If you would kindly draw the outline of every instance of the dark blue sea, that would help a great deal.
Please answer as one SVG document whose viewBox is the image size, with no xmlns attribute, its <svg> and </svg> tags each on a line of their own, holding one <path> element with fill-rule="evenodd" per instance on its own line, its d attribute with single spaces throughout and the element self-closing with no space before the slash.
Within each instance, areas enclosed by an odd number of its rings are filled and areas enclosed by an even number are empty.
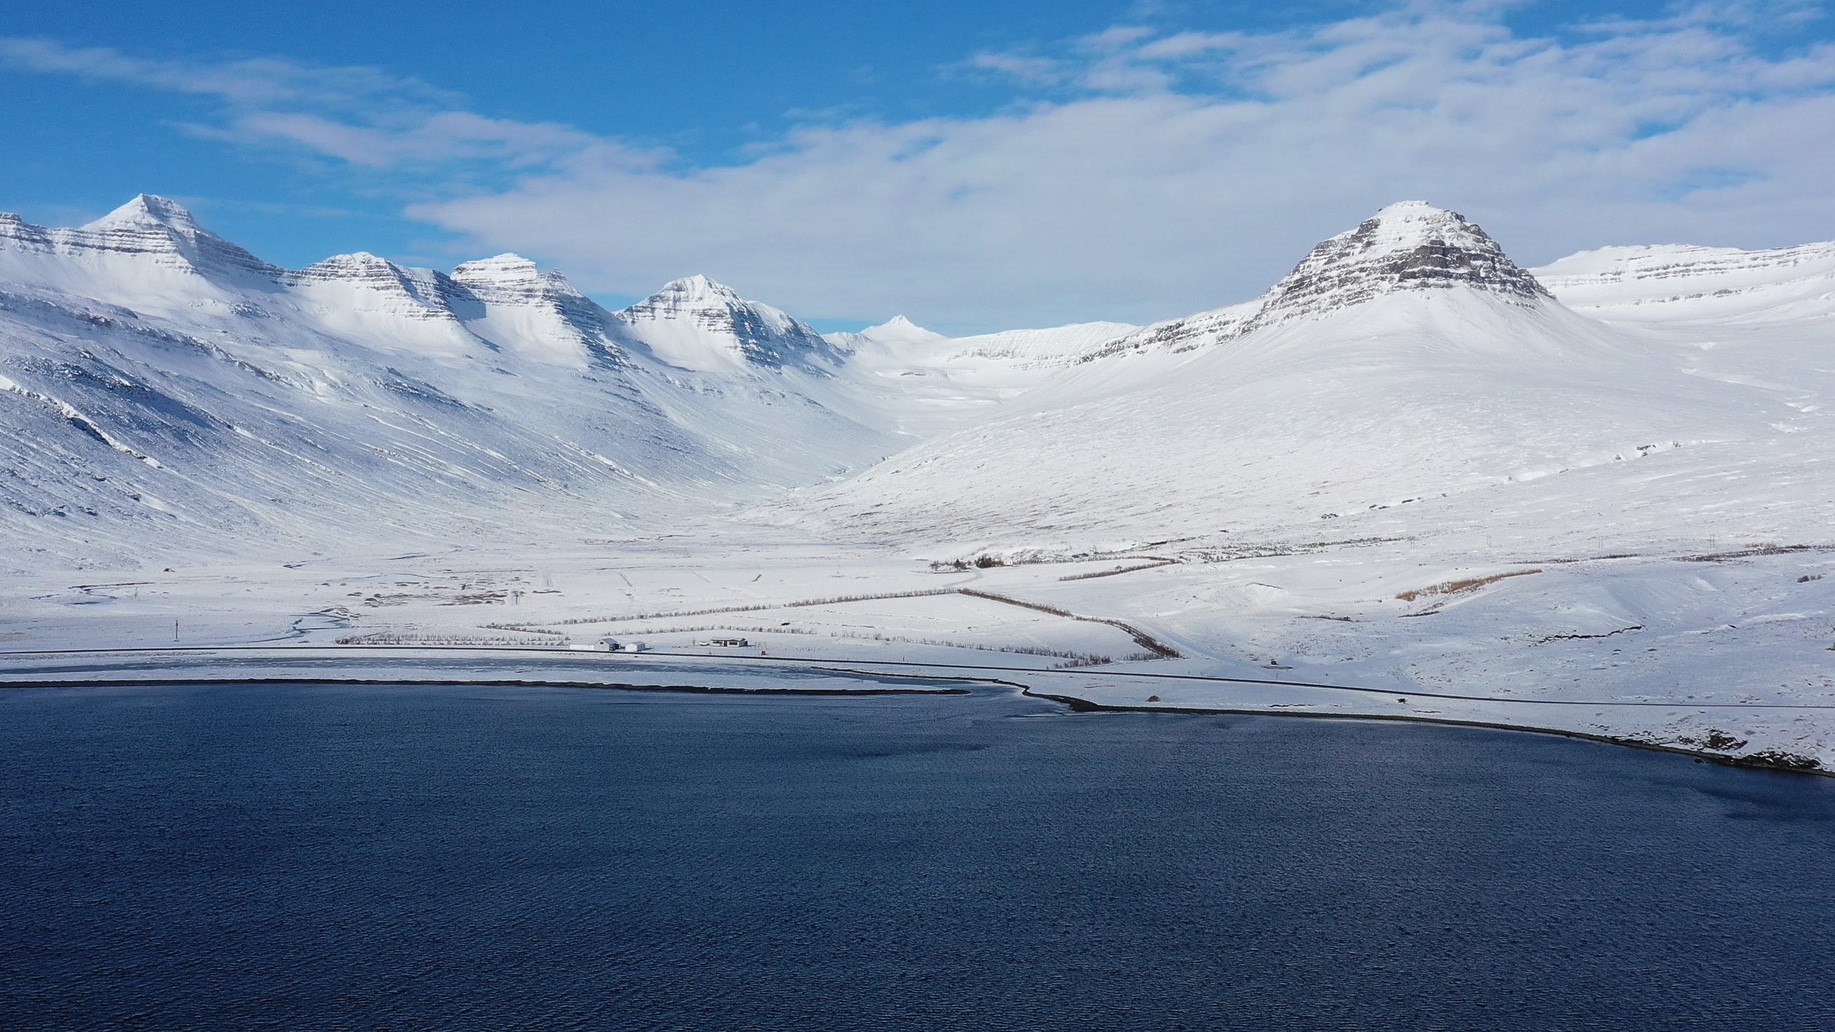
<svg viewBox="0 0 1835 1032">
<path fill-rule="evenodd" d="M 224 686 L 0 691 L 0 1028 L 1270 1029 L 1835 1029 L 1835 781 L 1698 764 L 1686 758 L 1524 734 L 1389 724 L 1176 715 L 1078 714 L 1008 695 L 810 699 L 678 696 L 529 688 Z"/>
</svg>

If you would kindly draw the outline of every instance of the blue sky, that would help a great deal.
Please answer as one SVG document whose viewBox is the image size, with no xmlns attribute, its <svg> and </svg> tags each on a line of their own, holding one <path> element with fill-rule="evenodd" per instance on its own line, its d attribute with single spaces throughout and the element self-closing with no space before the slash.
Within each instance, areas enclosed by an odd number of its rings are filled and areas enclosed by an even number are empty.
<svg viewBox="0 0 1835 1032">
<path fill-rule="evenodd" d="M 1467 2 L 1257 4 L 1074 0 L 1045 3 L 555 3 L 540 6 L 391 3 L 129 5 L 66 0 L 0 14 L 0 207 L 45 224 L 80 224 L 142 191 L 178 197 L 215 231 L 289 267 L 357 249 L 435 268 L 510 249 L 563 269 L 584 289 L 614 306 L 678 276 L 701 271 L 826 327 L 860 325 L 900 313 L 949 332 L 1097 319 L 1147 321 L 1242 301 L 1282 274 L 1310 245 L 1395 200 L 1420 197 L 1465 212 L 1530 265 L 1593 246 L 1650 241 L 1766 246 L 1835 238 L 1835 22 L 1825 4 L 1792 1 L 1618 4 Z"/>
</svg>

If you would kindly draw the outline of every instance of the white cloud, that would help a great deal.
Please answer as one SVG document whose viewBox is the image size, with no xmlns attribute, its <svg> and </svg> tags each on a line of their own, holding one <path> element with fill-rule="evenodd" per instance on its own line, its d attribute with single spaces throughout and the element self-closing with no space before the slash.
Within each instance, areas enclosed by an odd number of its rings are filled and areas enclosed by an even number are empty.
<svg viewBox="0 0 1835 1032">
<path fill-rule="evenodd" d="M 1249 39 L 1240 33 L 1205 33 L 1184 31 L 1146 41 L 1134 51 L 1136 58 L 1144 60 L 1175 60 L 1186 59 L 1218 51 L 1233 51 L 1241 48 Z"/>
<path fill-rule="evenodd" d="M 635 294 L 664 277 L 701 268 L 799 313 L 872 318 L 900 311 L 940 324 L 1007 325 L 1111 317 L 1145 321 L 1252 297 L 1316 241 L 1395 199 L 1420 196 L 1467 212 L 1528 263 L 1607 243 L 1678 240 L 1762 246 L 1835 235 L 1826 188 L 1818 185 L 1835 155 L 1827 47 L 1773 59 L 1701 18 L 1631 25 L 1565 42 L 1515 37 L 1486 9 L 1407 10 L 1290 33 L 1212 37 L 1123 31 L 1071 42 L 1048 59 L 1082 90 L 996 117 L 896 125 L 867 122 L 803 130 L 773 155 L 728 168 L 632 174 L 583 169 L 533 177 L 509 190 L 417 207 L 416 214 L 494 245 L 530 245 L 592 283 Z"/>
<path fill-rule="evenodd" d="M 1034 86 L 1059 84 L 1064 78 L 1064 73 L 1058 61 L 1038 56 L 1007 53 L 982 52 L 974 55 L 966 62 L 966 67 L 972 70 L 998 73 L 1023 83 Z"/>
<path fill-rule="evenodd" d="M 459 162 L 492 162 L 511 170 L 568 161 L 583 151 L 627 149 L 562 125 L 487 118 L 462 109 L 465 97 L 366 67 L 315 67 L 273 57 L 213 63 L 141 59 L 110 48 L 73 47 L 42 39 L 0 37 L 0 64 L 41 73 L 65 73 L 94 81 L 115 82 L 213 100 L 221 106 L 215 121 L 183 126 L 196 135 L 238 144 L 291 147 L 365 168 L 386 169 L 425 168 Z"/>
<path fill-rule="evenodd" d="M 302 112 L 280 112 L 261 110 L 236 115 L 229 123 L 228 138 L 262 139 L 293 144 L 352 164 L 374 168 L 392 168 L 462 161 L 493 161 L 515 168 L 550 164 L 607 145 L 593 136 L 557 124 L 535 124 L 486 118 L 464 111 L 438 111 L 421 113 L 380 124 L 362 125 Z"/>
<path fill-rule="evenodd" d="M 457 103 L 459 96 L 415 80 L 391 76 L 375 69 L 360 67 L 315 67 L 280 58 L 267 57 L 212 63 L 142 59 L 105 47 L 73 47 L 52 40 L 24 37 L 0 37 L 0 63 L 29 71 L 70 74 L 93 80 L 123 82 L 174 92 L 213 97 L 234 106 L 304 104 L 337 110 L 357 109 L 382 99 L 392 106 L 408 104 L 437 105 Z"/>
<path fill-rule="evenodd" d="M 1314 242 L 1396 199 L 1420 197 L 1466 212 L 1527 264 L 1610 243 L 1674 241 L 1763 246 L 1835 237 L 1826 170 L 1835 165 L 1835 48 L 1755 43 L 1748 26 L 1776 24 L 1751 3 L 1690 8 L 1662 21 L 1599 23 L 1546 40 L 1512 34 L 1498 4 L 1422 5 L 1287 32 L 1215 34 L 1127 26 L 1014 54 L 973 54 L 960 65 L 1007 76 L 1017 90 L 1008 109 L 989 117 L 806 125 L 723 166 L 697 167 L 562 126 L 483 119 L 413 83 L 394 91 L 372 72 L 283 68 L 280 93 L 241 81 L 240 69 L 138 64 L 111 52 L 0 52 L 2 60 L 68 65 L 160 88 L 216 91 L 227 107 L 217 130 L 230 139 L 293 146 L 372 170 L 453 171 L 408 213 L 465 237 L 481 252 L 515 248 L 560 265 L 586 289 L 633 295 L 697 270 L 806 317 L 878 319 L 898 312 L 944 327 L 993 327 L 1099 318 L 1158 319 L 1249 298 L 1282 273 Z M 368 77 L 364 110 L 310 99 L 329 77 Z M 480 162 L 493 168 L 488 188 L 474 187 Z M 1801 3 L 1763 9 L 1793 17 Z"/>
</svg>

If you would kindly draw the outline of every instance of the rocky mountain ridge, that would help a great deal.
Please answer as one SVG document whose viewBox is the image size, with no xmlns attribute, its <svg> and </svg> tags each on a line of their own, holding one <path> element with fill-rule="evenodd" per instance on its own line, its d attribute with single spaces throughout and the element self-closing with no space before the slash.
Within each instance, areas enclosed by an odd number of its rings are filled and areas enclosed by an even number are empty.
<svg viewBox="0 0 1835 1032">
<path fill-rule="evenodd" d="M 1110 541 L 1149 540 L 1168 484 L 1197 477 L 1180 522 L 1225 504 L 1271 524 L 1293 517 L 1293 505 L 1363 506 L 1575 466 L 1705 434 L 1744 435 L 1751 412 L 1793 431 L 1816 423 L 1812 401 L 1782 410 L 1732 373 L 1716 387 L 1705 365 L 1625 391 L 1669 359 L 1603 323 L 1574 314 L 1464 217 L 1416 201 L 1393 206 L 1315 247 L 1261 299 L 1143 328 L 1101 323 L 946 339 L 901 318 L 862 333 L 823 337 L 790 315 L 702 276 L 681 278 L 627 309 L 613 313 L 527 259 L 507 253 L 438 273 L 360 252 L 285 271 L 211 234 L 176 203 L 143 196 L 84 228 L 58 231 L 0 217 L 0 421 L 12 440 L 0 501 L 44 547 L 65 557 L 83 533 L 116 539 L 124 556 L 147 527 L 184 527 L 202 536 L 284 523 L 309 540 L 320 523 L 341 535 L 394 505 L 389 534 L 450 527 L 459 513 L 528 511 L 693 514 L 757 502 L 789 488 L 828 485 L 769 516 L 896 538 L 926 535 L 941 499 L 953 499 L 951 531 L 1062 542 L 1081 523 L 1105 526 Z M 1568 260 L 1560 289 L 1694 278 L 1750 301 L 1830 293 L 1815 247 L 1768 255 L 1668 253 L 1666 271 L 1642 254 Z M 1293 475 L 1314 482 L 1318 502 L 1293 502 L 1280 488 Z M 1718 406 L 1715 396 L 1741 396 L 1740 414 Z"/>
<path fill-rule="evenodd" d="M 192 273 L 277 278 L 286 272 L 202 228 L 188 210 L 168 199 L 142 194 L 101 218 L 78 228 L 49 228 L 28 223 L 12 212 L 0 212 L 0 250 L 80 258 L 94 255 L 147 256 L 168 269 Z"/>
<path fill-rule="evenodd" d="M 1527 306 L 1553 299 L 1533 275 L 1514 263 L 1497 242 L 1461 215 L 1421 201 L 1404 201 L 1385 207 L 1353 229 L 1319 243 L 1284 277 L 1258 299 L 1159 323 L 1106 342 L 1077 356 L 1080 363 L 1121 355 L 1163 352 L 1187 353 L 1228 343 L 1252 331 L 1297 319 L 1320 318 L 1396 292 L 1440 290 L 1456 286 L 1484 292 Z"/>
<path fill-rule="evenodd" d="M 701 369 L 718 368 L 723 359 L 774 370 L 791 364 L 818 371 L 841 361 L 840 353 L 816 331 L 779 309 L 742 298 L 730 288 L 699 274 L 671 281 L 653 295 L 614 314 L 633 336 L 678 364 Z M 709 341 L 717 342 L 714 352 L 696 345 Z"/>
<path fill-rule="evenodd" d="M 1581 252 L 1535 270 L 1535 274 L 1564 303 L 1581 311 L 1620 318 L 1662 318 L 1695 312 L 1718 318 L 1737 310 L 1743 317 L 1835 314 L 1835 241 L 1761 250 L 1681 245 L 1619 246 Z"/>
<path fill-rule="evenodd" d="M 618 361 L 621 349 L 651 347 L 693 369 L 748 367 L 768 371 L 793 365 L 816 370 L 839 361 L 839 353 L 815 331 L 775 307 L 744 299 L 730 288 L 699 275 L 673 281 L 648 298 L 618 312 L 610 312 L 573 288 L 563 275 L 512 253 L 463 263 L 450 273 L 406 266 L 364 251 L 332 256 L 300 270 L 288 270 L 266 262 L 204 228 L 188 210 L 167 198 L 142 194 L 91 224 L 74 229 L 55 229 L 29 224 L 16 214 L 0 212 L 0 254 L 22 259 L 61 257 L 81 262 L 99 257 L 150 261 L 166 272 L 198 277 L 232 292 L 253 286 L 278 288 L 353 287 L 372 296 L 367 300 L 329 299 L 316 304 L 349 305 L 393 316 L 458 328 L 484 318 L 491 308 L 520 307 L 544 311 L 548 330 L 594 350 L 602 359 Z M 106 271 L 75 287 L 106 288 Z M 263 298 L 245 301 L 245 312 L 270 307 Z M 35 279 L 15 269 L 12 279 Z"/>
<path fill-rule="evenodd" d="M 815 389 L 824 373 L 773 353 L 754 363 L 725 330 L 756 324 L 748 343 L 770 346 L 775 330 L 815 355 L 811 332 L 783 316 L 756 315 L 731 292 L 708 283 L 728 304 L 729 321 L 712 327 L 674 310 L 642 329 L 674 331 L 677 348 L 733 358 L 716 375 L 673 364 L 628 322 L 575 291 L 564 277 L 511 254 L 464 264 L 449 273 L 406 267 L 369 253 L 335 256 L 296 272 L 269 265 L 211 234 L 177 204 L 143 196 L 87 227 L 60 231 L 0 218 L 0 434 L 7 442 L 0 468 L 0 519 L 15 547 L 0 560 L 58 565 L 132 562 L 134 556 L 198 550 L 331 547 L 338 543 L 506 532 L 504 528 L 698 517 L 754 495 L 844 471 L 891 451 L 890 433 L 858 422 Z"/>
</svg>

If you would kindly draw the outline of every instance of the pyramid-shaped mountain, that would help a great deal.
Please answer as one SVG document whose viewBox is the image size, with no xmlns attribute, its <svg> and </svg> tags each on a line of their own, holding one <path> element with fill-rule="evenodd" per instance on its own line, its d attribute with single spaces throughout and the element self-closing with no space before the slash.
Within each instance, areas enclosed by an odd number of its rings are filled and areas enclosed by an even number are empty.
<svg viewBox="0 0 1835 1032">
<path fill-rule="evenodd" d="M 16 259 L 32 255 L 52 255 L 81 262 L 93 269 L 127 259 L 147 259 L 161 269 L 230 282 L 271 281 L 285 272 L 202 227 L 191 213 L 176 201 L 143 193 L 104 216 L 81 227 L 70 229 L 49 229 L 23 222 L 16 214 L 0 213 L 0 252 L 11 252 Z M 107 273 L 103 282 L 119 273 Z"/>
<path fill-rule="evenodd" d="M 1405 201 L 1385 207 L 1355 228 L 1322 241 L 1264 296 L 1260 311 L 1247 328 L 1271 325 L 1297 317 L 1326 314 L 1391 293 L 1464 287 L 1526 305 L 1551 298 L 1532 275 L 1512 261 L 1496 241 L 1461 215 L 1421 201 Z"/>
<path fill-rule="evenodd" d="M 1320 243 L 1261 302 L 1166 324 L 1205 340 L 1189 347 L 1151 328 L 1121 340 L 1139 345 L 1107 350 L 1127 367 L 1093 362 L 1042 382 L 994 417 L 926 441 L 872 469 L 792 503 L 800 518 L 820 520 L 838 533 L 942 543 L 939 534 L 1021 550 L 1107 547 L 1215 532 L 1292 526 L 1586 466 L 1705 431 L 1739 433 L 1735 423 L 1774 408 L 1754 398 L 1745 410 L 1723 404 L 1727 391 L 1644 360 L 1636 340 L 1563 308 L 1486 234 L 1460 216 L 1419 202 L 1387 207 L 1359 226 Z"/>
<path fill-rule="evenodd" d="M 775 307 L 740 297 L 733 289 L 704 276 L 696 275 L 672 281 L 650 297 L 615 314 L 631 334 L 667 362 L 686 368 L 707 371 L 751 367 L 773 369 L 794 366 L 821 373 L 842 360 L 839 352 L 816 331 Z"/>
</svg>

